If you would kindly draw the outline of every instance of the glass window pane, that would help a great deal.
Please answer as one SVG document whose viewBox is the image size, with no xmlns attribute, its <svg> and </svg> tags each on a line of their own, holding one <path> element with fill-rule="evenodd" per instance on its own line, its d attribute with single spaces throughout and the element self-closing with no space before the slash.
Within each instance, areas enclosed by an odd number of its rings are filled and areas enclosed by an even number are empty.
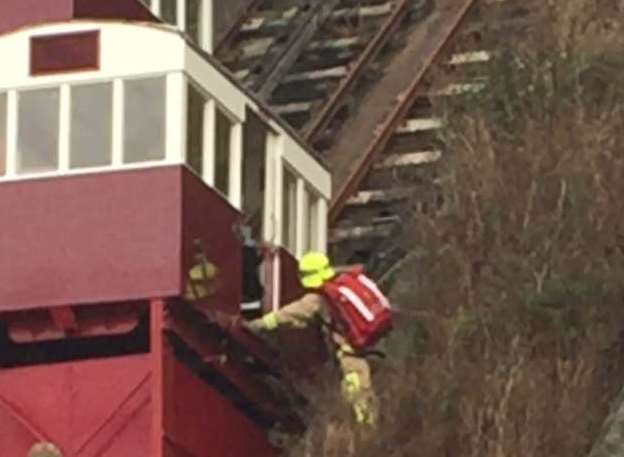
<svg viewBox="0 0 624 457">
<path fill-rule="evenodd" d="M 6 172 L 6 164 L 7 156 L 6 158 L 7 148 L 7 96 L 5 93 L 1 93 L 0 96 L 0 176 L 3 176 Z"/>
<path fill-rule="evenodd" d="M 203 96 L 194 85 L 188 84 L 187 99 L 187 118 L 188 122 L 187 135 L 187 163 L 201 178 L 203 171 L 203 136 L 204 112 L 205 100 Z"/>
<path fill-rule="evenodd" d="M 285 167 L 283 173 L 283 190 L 282 227 L 283 245 L 289 249 L 294 253 L 296 249 L 296 211 L 297 189 L 297 177 Z"/>
<path fill-rule="evenodd" d="M 309 212 L 309 217 L 308 215 L 309 224 L 308 250 L 315 250 L 319 249 L 318 243 L 319 239 L 318 227 L 319 225 L 319 198 L 311 191 L 308 196 L 309 200 L 308 206 Z"/>
<path fill-rule="evenodd" d="M 186 9 L 186 32 L 194 42 L 200 44 L 201 36 L 202 12 L 202 0 L 187 0 Z"/>
<path fill-rule="evenodd" d="M 166 77 L 137 80 L 125 81 L 124 86 L 125 91 L 124 110 L 124 163 L 130 163 L 148 161 L 161 160 L 165 158 L 166 101 Z"/>
<path fill-rule="evenodd" d="M 246 120 L 243 127 L 243 175 L 242 179 L 243 193 L 243 211 L 245 215 L 247 224 L 252 227 L 252 234 L 255 239 L 260 239 L 264 213 L 265 184 L 266 162 L 266 147 L 267 129 L 263 122 L 250 110 L 248 110 Z"/>
<path fill-rule="evenodd" d="M 104 83 L 100 84 L 82 85 L 71 87 L 71 105 L 70 168 L 90 167 L 110 165 L 112 161 L 112 102 L 113 92 L 112 83 Z"/>
<path fill-rule="evenodd" d="M 18 173 L 30 173 L 56 170 L 58 166 L 59 114 L 60 93 L 58 88 L 22 92 L 18 96 L 18 104 Z"/>
<path fill-rule="evenodd" d="M 224 195 L 228 195 L 230 162 L 230 149 L 231 121 L 217 108 L 216 115 L 215 158 L 215 188 L 222 192 Z"/>
<path fill-rule="evenodd" d="M 163 20 L 173 25 L 177 25 L 177 0 L 161 0 L 161 10 L 160 15 Z"/>
<path fill-rule="evenodd" d="M 310 230 L 309 225 L 310 221 L 309 206 L 309 195 L 308 190 L 304 188 L 302 203 L 303 207 L 301 212 L 303 219 L 302 221 L 296 221 L 302 224 L 302 246 L 303 252 L 310 250 L 309 236 Z"/>
</svg>

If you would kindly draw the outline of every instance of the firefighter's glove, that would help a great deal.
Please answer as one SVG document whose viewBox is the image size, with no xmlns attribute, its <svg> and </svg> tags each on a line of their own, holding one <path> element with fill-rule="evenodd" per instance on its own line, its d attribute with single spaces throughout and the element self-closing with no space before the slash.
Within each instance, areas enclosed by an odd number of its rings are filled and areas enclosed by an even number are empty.
<svg viewBox="0 0 624 457">
<path fill-rule="evenodd" d="M 265 331 L 275 330 L 278 326 L 277 317 L 276 319 L 275 313 L 268 313 L 261 318 L 248 321 L 243 321 L 243 327 L 252 333 L 256 334 L 260 334 Z"/>
<path fill-rule="evenodd" d="M 247 321 L 243 320 L 242 323 L 242 327 L 250 333 L 258 335 L 259 334 L 260 334 L 263 328 L 262 322 L 260 320 L 256 319 L 257 320 Z"/>
</svg>

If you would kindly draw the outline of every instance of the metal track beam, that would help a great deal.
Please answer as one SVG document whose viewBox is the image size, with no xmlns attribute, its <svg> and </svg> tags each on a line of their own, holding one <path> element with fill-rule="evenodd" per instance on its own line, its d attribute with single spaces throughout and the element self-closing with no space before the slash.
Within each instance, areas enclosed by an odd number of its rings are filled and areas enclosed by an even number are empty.
<svg viewBox="0 0 624 457">
<path fill-rule="evenodd" d="M 324 130 L 338 110 L 340 109 L 346 99 L 351 93 L 354 85 L 362 75 L 368 66 L 375 58 L 397 31 L 402 21 L 409 12 L 411 0 L 398 0 L 395 8 L 391 15 L 369 43 L 360 55 L 354 65 L 350 68 L 349 73 L 340 83 L 338 87 L 329 100 L 325 102 L 320 112 L 314 116 L 312 120 L 305 130 L 304 137 L 308 142 L 313 143 Z"/>
<path fill-rule="evenodd" d="M 423 64 L 418 67 L 414 77 L 408 89 L 399 97 L 395 106 L 379 127 L 378 131 L 367 149 L 336 193 L 331 205 L 329 215 L 329 224 L 335 222 L 349 199 L 357 190 L 378 157 L 403 121 L 413 103 L 420 94 L 420 84 L 426 72 L 433 64 L 450 40 L 475 0 L 464 0 L 461 5 L 452 5 L 440 17 L 438 23 L 432 26 L 423 50 Z"/>
<path fill-rule="evenodd" d="M 289 29 L 287 41 L 276 40 L 271 46 L 260 64 L 262 70 L 259 75 L 255 77 L 249 88 L 258 94 L 261 99 L 268 100 L 271 94 L 289 71 L 310 42 L 320 27 L 328 18 L 339 0 L 316 0 L 305 10 L 301 11 L 293 20 L 292 25 Z"/>
<path fill-rule="evenodd" d="M 246 22 L 249 17 L 255 10 L 262 0 L 248 0 L 247 4 L 242 8 L 238 19 L 230 28 L 219 42 L 215 46 L 213 52 L 215 56 L 219 55 L 234 41 L 242 26 Z"/>
</svg>

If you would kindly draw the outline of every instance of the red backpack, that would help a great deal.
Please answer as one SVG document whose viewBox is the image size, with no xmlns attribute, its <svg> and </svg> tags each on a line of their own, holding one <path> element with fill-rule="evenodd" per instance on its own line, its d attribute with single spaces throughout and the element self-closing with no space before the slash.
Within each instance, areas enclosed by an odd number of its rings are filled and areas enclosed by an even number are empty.
<svg viewBox="0 0 624 457">
<path fill-rule="evenodd" d="M 351 346 L 357 350 L 366 348 L 374 344 L 392 329 L 392 311 L 388 300 L 373 281 L 358 270 L 353 270 L 342 274 L 327 282 L 323 287 L 322 292 L 327 297 L 332 318 L 338 330 L 348 341 Z"/>
</svg>

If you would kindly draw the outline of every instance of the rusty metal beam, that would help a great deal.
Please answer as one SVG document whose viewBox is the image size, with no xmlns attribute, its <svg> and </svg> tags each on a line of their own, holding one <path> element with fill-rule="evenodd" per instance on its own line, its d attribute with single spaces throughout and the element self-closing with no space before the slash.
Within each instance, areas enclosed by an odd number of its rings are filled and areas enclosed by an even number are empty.
<svg viewBox="0 0 624 457">
<path fill-rule="evenodd" d="M 401 123 L 416 99 L 421 94 L 419 89 L 424 76 L 434 63 L 436 59 L 451 40 L 475 0 L 465 0 L 462 4 L 456 6 L 457 10 L 444 22 L 433 28 L 432 36 L 427 43 L 427 50 L 423 65 L 419 68 L 407 91 L 401 95 L 391 113 L 379 127 L 380 134 L 376 136 L 336 194 L 332 202 L 329 213 L 329 224 L 334 223 L 343 209 L 351 195 L 356 191 L 379 155 L 384 149 L 398 127 Z"/>
<path fill-rule="evenodd" d="M 352 88 L 365 71 L 367 67 L 392 37 L 399 27 L 403 19 L 409 13 L 410 0 L 399 0 L 394 11 L 359 56 L 357 60 L 350 69 L 349 74 L 340 82 L 338 87 L 327 102 L 324 103 L 320 112 L 314 115 L 312 120 L 305 129 L 304 134 L 304 138 L 312 144 L 328 125 L 332 118 L 341 107 L 345 100 L 351 93 Z"/>
<path fill-rule="evenodd" d="M 329 16 L 339 0 L 315 0 L 306 11 L 301 11 L 293 20 L 288 35 L 288 39 L 281 44 L 277 39 L 271 46 L 260 64 L 262 70 L 249 87 L 266 101 L 280 82 L 284 78 L 295 62 L 305 49 L 319 28 Z"/>
</svg>

